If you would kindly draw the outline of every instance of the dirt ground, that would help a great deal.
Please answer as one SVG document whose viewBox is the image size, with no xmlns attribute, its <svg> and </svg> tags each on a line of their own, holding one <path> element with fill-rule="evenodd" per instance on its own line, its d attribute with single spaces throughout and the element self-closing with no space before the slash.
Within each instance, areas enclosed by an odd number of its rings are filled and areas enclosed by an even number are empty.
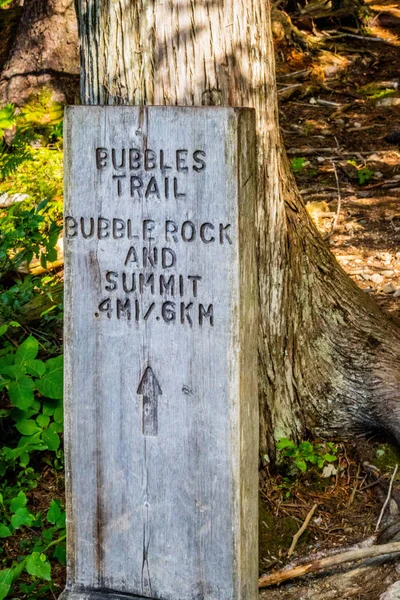
<svg viewBox="0 0 400 600">
<path fill-rule="evenodd" d="M 277 77 L 280 102 L 280 123 L 286 149 L 302 195 L 316 224 L 343 268 L 365 292 L 374 296 L 379 304 L 397 320 L 400 315 L 400 1 L 382 0 L 368 4 L 370 15 L 362 31 L 357 23 L 326 18 L 315 20 L 303 15 L 293 17 L 293 24 L 306 34 L 318 36 L 318 44 L 309 51 L 293 43 L 288 51 L 287 40 L 277 40 Z M 375 526 L 388 490 L 390 476 L 399 459 L 393 447 L 372 440 L 372 444 L 340 445 L 334 474 L 325 478 L 315 473 L 302 475 L 292 488 L 284 476 L 274 477 L 264 474 L 261 482 L 260 515 L 260 574 L 269 573 L 317 554 L 322 557 L 338 548 L 346 549 L 364 540 L 385 543 L 385 534 L 375 534 Z M 378 600 L 391 583 L 400 579 L 400 561 L 392 560 L 355 564 L 322 576 L 311 576 L 261 592 L 260 597 L 270 600 L 309 600 L 348 599 Z M 314 504 L 318 506 L 292 557 L 288 560 L 287 553 L 293 537 Z M 398 509 L 393 501 L 380 530 L 398 518 Z"/>
</svg>

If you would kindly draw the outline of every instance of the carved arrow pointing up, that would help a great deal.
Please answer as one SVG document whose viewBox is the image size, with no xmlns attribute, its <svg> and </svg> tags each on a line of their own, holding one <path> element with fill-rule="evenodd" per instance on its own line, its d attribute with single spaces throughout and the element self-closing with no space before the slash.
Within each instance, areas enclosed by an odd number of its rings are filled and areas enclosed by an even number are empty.
<svg viewBox="0 0 400 600">
<path fill-rule="evenodd" d="M 158 396 L 163 394 L 158 381 L 151 367 L 147 367 L 142 377 L 137 390 L 137 394 L 143 396 L 142 429 L 143 436 L 158 436 Z"/>
</svg>

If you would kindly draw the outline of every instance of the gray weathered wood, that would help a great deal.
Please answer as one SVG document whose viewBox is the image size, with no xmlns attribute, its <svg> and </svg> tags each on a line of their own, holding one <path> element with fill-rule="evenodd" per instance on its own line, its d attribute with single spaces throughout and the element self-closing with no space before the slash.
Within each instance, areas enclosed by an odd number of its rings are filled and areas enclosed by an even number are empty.
<svg viewBox="0 0 400 600">
<path fill-rule="evenodd" d="M 254 111 L 249 109 L 149 107 L 74 107 L 66 109 L 65 210 L 65 350 L 66 456 L 68 548 L 68 580 L 64 600 L 93 600 L 127 595 L 168 600 L 254 600 L 257 596 L 258 399 L 257 394 L 257 290 L 255 256 L 255 200 L 256 172 Z"/>
</svg>

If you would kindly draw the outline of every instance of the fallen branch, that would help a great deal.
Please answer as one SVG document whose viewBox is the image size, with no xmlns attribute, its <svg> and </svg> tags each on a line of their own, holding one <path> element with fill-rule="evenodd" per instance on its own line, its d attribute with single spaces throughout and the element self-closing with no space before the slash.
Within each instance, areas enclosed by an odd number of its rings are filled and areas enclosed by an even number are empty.
<svg viewBox="0 0 400 600">
<path fill-rule="evenodd" d="M 333 41 L 336 39 L 346 37 L 354 39 L 365 41 L 378 42 L 393 46 L 398 48 L 398 44 L 394 42 L 380 37 L 376 37 L 357 35 L 349 33 L 340 33 L 327 37 L 328 41 Z"/>
<path fill-rule="evenodd" d="M 304 532 L 307 528 L 310 521 L 318 505 L 314 503 L 314 505 L 309 512 L 304 522 L 301 527 L 298 531 L 294 536 L 290 547 L 288 553 L 288 557 L 292 555 L 295 549 L 299 539 Z"/>
<path fill-rule="evenodd" d="M 259 580 L 259 588 L 265 588 L 275 585 L 279 585 L 283 582 L 309 574 L 325 571 L 331 568 L 346 563 L 371 558 L 400 553 L 400 542 L 394 542 L 392 543 L 354 550 L 326 558 L 285 570 L 281 570 L 271 574 L 262 576 Z"/>
<path fill-rule="evenodd" d="M 299 84 L 293 84 L 285 87 L 278 90 L 278 94 L 280 94 L 287 91 L 301 88 L 304 85 L 301 83 L 297 83 Z"/>
<path fill-rule="evenodd" d="M 296 78 L 300 76 L 307 76 L 312 73 L 310 69 L 303 69 L 298 71 L 297 71 L 280 75 L 277 75 L 277 80 L 293 78 Z"/>
<path fill-rule="evenodd" d="M 396 466 L 393 472 L 389 485 L 388 493 L 380 514 L 376 525 L 375 532 L 379 531 L 379 527 L 386 509 L 391 497 L 394 480 L 396 476 L 399 466 L 397 463 Z"/>
<path fill-rule="evenodd" d="M 339 109 L 343 106 L 342 105 L 338 103 L 330 101 L 324 100 L 325 99 L 314 98 L 314 102 L 310 103 L 311 104 L 316 104 L 325 107 Z"/>
<path fill-rule="evenodd" d="M 352 151 L 338 151 L 338 148 L 333 148 L 325 147 L 321 148 L 315 147 L 304 147 L 302 148 L 287 148 L 285 152 L 289 155 L 304 155 L 326 153 L 333 153 L 334 157 L 328 157 L 327 160 L 331 160 L 337 156 L 340 158 L 340 156 L 355 156 L 357 153 L 361 155 L 384 154 L 388 154 L 388 152 L 396 152 L 392 150 L 381 150 L 359 151 L 358 152 Z"/>
</svg>

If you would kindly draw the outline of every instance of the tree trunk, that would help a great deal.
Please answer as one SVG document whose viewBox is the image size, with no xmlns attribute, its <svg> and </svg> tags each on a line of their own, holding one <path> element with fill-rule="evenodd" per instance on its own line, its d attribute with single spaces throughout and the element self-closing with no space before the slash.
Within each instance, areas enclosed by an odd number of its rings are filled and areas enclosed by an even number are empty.
<svg viewBox="0 0 400 600">
<path fill-rule="evenodd" d="M 77 96 L 79 81 L 78 41 L 76 17 L 72 0 L 25 0 L 22 15 L 9 58 L 5 65 L 0 77 L 0 96 L 2 104 L 9 102 L 21 105 L 31 96 L 44 88 L 52 90 L 53 99 L 62 102 L 73 103 Z"/>
<path fill-rule="evenodd" d="M 81 96 L 84 104 L 228 105 L 255 107 L 257 112 L 258 144 L 258 222 L 259 299 L 261 311 L 259 347 L 260 369 L 261 451 L 274 457 L 274 440 L 285 436 L 300 439 L 308 433 L 346 437 L 357 431 L 365 432 L 377 428 L 390 432 L 400 441 L 399 367 L 400 329 L 343 271 L 314 227 L 298 193 L 279 137 L 273 41 L 270 24 L 270 6 L 266 0 L 184 0 L 170 3 L 79 0 L 77 4 L 81 47 Z"/>
</svg>

